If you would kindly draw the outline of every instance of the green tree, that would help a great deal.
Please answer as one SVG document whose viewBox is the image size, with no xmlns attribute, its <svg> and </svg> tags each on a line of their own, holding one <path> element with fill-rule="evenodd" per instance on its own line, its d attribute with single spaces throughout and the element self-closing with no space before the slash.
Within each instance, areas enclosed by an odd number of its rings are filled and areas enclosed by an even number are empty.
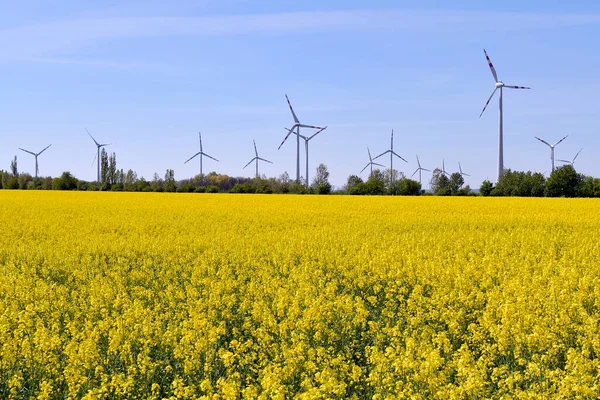
<svg viewBox="0 0 600 400">
<path fill-rule="evenodd" d="M 62 173 L 61 177 L 55 178 L 53 179 L 52 188 L 55 190 L 73 190 L 77 188 L 78 184 L 78 181 L 70 172 L 66 171 Z"/>
<path fill-rule="evenodd" d="M 329 172 L 327 166 L 321 162 L 317 168 L 315 177 L 314 177 L 312 185 L 318 194 L 329 194 L 331 191 L 331 185 L 329 182 Z"/>
<path fill-rule="evenodd" d="M 450 195 L 454 195 L 458 194 L 464 183 L 464 179 L 462 175 L 460 173 L 456 172 L 451 174 L 449 183 Z"/>
<path fill-rule="evenodd" d="M 170 169 L 167 169 L 165 174 L 165 178 L 164 183 L 165 181 L 165 191 L 170 192 L 175 192 L 177 188 L 176 187 L 176 183 L 174 174 L 174 170 Z"/>
<path fill-rule="evenodd" d="M 487 180 L 484 180 L 481 185 L 480 188 L 480 194 L 483 196 L 489 196 L 492 192 L 494 188 L 494 187 L 491 181 Z"/>
<path fill-rule="evenodd" d="M 450 179 L 441 169 L 437 168 L 433 170 L 432 177 L 430 183 L 431 188 L 433 193 L 437 195 L 451 195 L 450 184 Z"/>
<path fill-rule="evenodd" d="M 13 160 L 11 161 L 10 168 L 12 176 L 17 177 L 18 175 L 18 169 L 17 160 L 17 156 L 15 155 Z"/>
<path fill-rule="evenodd" d="M 545 193 L 546 197 L 574 197 L 578 196 L 581 189 L 582 181 L 581 175 L 576 172 L 572 165 L 567 164 L 554 170 L 546 182 Z"/>
</svg>

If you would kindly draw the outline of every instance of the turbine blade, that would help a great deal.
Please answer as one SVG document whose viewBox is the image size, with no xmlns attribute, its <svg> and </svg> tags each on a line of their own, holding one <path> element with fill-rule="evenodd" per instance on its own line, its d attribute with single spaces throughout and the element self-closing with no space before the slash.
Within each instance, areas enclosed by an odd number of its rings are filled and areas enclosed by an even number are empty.
<svg viewBox="0 0 600 400">
<path fill-rule="evenodd" d="M 284 128 L 287 129 L 289 131 L 285 138 L 284 139 L 279 146 L 278 149 L 279 150 L 288 138 L 292 133 L 294 129 L 293 127 L 292 129 Z"/>
<path fill-rule="evenodd" d="M 259 160 L 269 163 L 273 164 L 273 162 L 265 159 L 263 158 L 257 157 Z"/>
<path fill-rule="evenodd" d="M 30 151 L 26 150 L 22 148 L 18 148 L 21 150 L 28 153 L 33 155 L 36 156 L 36 154 Z"/>
<path fill-rule="evenodd" d="M 207 157 L 212 159 L 218 162 L 220 161 L 215 158 L 205 153 L 201 152 L 200 154 Z"/>
<path fill-rule="evenodd" d="M 529 87 L 519 86 L 505 85 L 504 86 L 505 88 L 518 89 L 532 89 Z"/>
<path fill-rule="evenodd" d="M 380 166 L 380 167 L 384 168 L 385 166 L 381 164 L 373 162 L 372 165 Z"/>
<path fill-rule="evenodd" d="M 369 163 L 359 172 L 361 173 L 368 167 L 372 164 L 370 163 Z"/>
<path fill-rule="evenodd" d="M 479 117 L 481 118 L 482 115 L 486 109 L 495 93 L 497 91 L 497 87 L 496 87 L 490 96 L 485 105 Z"/>
<path fill-rule="evenodd" d="M 294 111 L 290 101 L 287 95 L 287 93 L 285 96 L 292 114 L 295 122 L 297 125 L 299 122 L 299 121 Z"/>
<path fill-rule="evenodd" d="M 256 146 L 255 140 L 253 140 L 254 146 L 256 157 L 258 157 L 258 154 Z"/>
<path fill-rule="evenodd" d="M 393 151 L 392 150 L 392 154 L 396 156 L 401 159 L 407 163 L 408 163 L 408 161 Z"/>
<path fill-rule="evenodd" d="M 417 168 L 411 176 L 411 179 L 419 170 L 419 168 Z"/>
<path fill-rule="evenodd" d="M 249 165 L 255 160 L 258 158 L 256 157 L 254 158 L 247 163 L 243 168 L 244 169 Z"/>
<path fill-rule="evenodd" d="M 369 147 L 367 147 L 369 158 L 371 162 L 372 160 L 372 158 Z"/>
<path fill-rule="evenodd" d="M 572 161 L 565 160 L 559 159 L 557 160 L 555 161 L 557 161 L 569 164 L 572 164 Z"/>
<path fill-rule="evenodd" d="M 197 156 L 201 154 L 201 152 L 199 152 L 195 154 L 194 155 L 184 162 L 184 164 L 188 162 Z"/>
<path fill-rule="evenodd" d="M 373 160 L 374 160 L 390 152 L 392 150 L 387 150 L 385 151 L 379 155 L 373 158 Z"/>
<path fill-rule="evenodd" d="M 556 142 L 554 146 L 558 145 L 560 143 L 568 137 L 570 135 L 567 135 L 561 139 L 557 142 Z"/>
<path fill-rule="evenodd" d="M 572 162 L 574 163 L 576 158 L 577 158 L 580 153 L 582 150 L 581 148 L 573 159 Z"/>
<path fill-rule="evenodd" d="M 41 154 L 46 150 L 53 144 L 51 144 L 49 145 L 41 151 L 37 154 L 39 155 Z"/>
<path fill-rule="evenodd" d="M 323 128 L 322 128 L 315 133 L 307 139 L 305 140 L 310 140 L 323 131 L 327 128 L 327 126 Z"/>
<path fill-rule="evenodd" d="M 431 170 L 423 168 L 421 168 L 421 170 L 429 172 L 431 172 Z"/>
<path fill-rule="evenodd" d="M 418 156 L 418 154 L 416 157 L 419 169 L 420 168 L 421 168 L 420 162 Z"/>
<path fill-rule="evenodd" d="M 542 139 L 536 136 L 534 136 L 536 139 L 543 143 L 552 148 L 552 147 L 549 143 Z"/>
<path fill-rule="evenodd" d="M 85 129 L 89 136 L 90 136 L 97 146 L 99 146 L 98 142 L 95 139 L 89 132 L 86 127 Z"/>
<path fill-rule="evenodd" d="M 93 166 L 95 164 L 97 156 L 97 155 L 96 151 L 94 154 L 94 158 L 92 163 L 91 165 Z"/>
<path fill-rule="evenodd" d="M 203 148 L 202 150 L 202 145 L 201 132 L 199 132 L 199 138 L 200 152 L 202 152 Z"/>
<path fill-rule="evenodd" d="M 491 70 L 493 76 L 495 80 L 495 82 L 498 82 L 498 79 L 497 74 L 492 62 L 487 53 L 485 49 L 484 48 L 484 53 L 489 66 Z"/>
<path fill-rule="evenodd" d="M 300 124 L 296 124 L 299 126 L 304 128 L 317 129 L 325 129 L 326 127 L 325 128 L 317 126 L 308 125 Z"/>
</svg>

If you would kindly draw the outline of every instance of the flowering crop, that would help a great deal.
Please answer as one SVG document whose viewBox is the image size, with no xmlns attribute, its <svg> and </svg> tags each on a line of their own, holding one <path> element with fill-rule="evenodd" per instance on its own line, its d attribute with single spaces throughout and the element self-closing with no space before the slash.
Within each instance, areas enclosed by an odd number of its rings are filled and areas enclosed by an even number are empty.
<svg viewBox="0 0 600 400">
<path fill-rule="evenodd" d="M 417 399 L 512 398 L 600 398 L 600 218 L 598 201 L 581 199 L 409 198 L 325 196 L 222 195 L 0 191 L 0 397 L 52 399 L 269 398 L 413 398 Z"/>
</svg>

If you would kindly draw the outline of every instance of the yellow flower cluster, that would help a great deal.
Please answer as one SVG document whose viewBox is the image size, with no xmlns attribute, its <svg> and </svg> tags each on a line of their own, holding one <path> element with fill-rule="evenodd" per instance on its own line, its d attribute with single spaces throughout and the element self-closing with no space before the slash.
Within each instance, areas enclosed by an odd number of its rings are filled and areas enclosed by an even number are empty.
<svg viewBox="0 0 600 400">
<path fill-rule="evenodd" d="M 397 198 L 386 197 L 227 195 L 0 191 L 0 398 L 19 399 L 180 399 L 189 398 L 266 399 L 369 398 L 382 399 L 551 398 L 600 398 L 600 202 L 585 199 Z"/>
</svg>

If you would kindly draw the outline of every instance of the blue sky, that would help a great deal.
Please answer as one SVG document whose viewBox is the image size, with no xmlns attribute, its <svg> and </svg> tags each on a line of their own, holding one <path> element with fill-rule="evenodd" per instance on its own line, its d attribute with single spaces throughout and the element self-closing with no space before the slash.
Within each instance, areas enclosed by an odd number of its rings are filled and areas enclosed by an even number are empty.
<svg viewBox="0 0 600 400">
<path fill-rule="evenodd" d="M 576 166 L 580 172 L 600 177 L 598 92 L 599 88 L 597 39 L 600 35 L 600 3 L 596 1 L 507 1 L 495 3 L 476 1 L 231 1 L 120 1 L 84 2 L 51 0 L 44 2 L 4 2 L 0 16 L 0 73 L 3 89 L 0 98 L 0 169 L 7 169 L 14 154 L 18 155 L 20 171 L 34 173 L 34 157 L 17 150 L 20 146 L 37 152 L 52 142 L 52 147 L 40 157 L 40 174 L 56 176 L 67 169 L 83 180 L 95 179 L 94 145 L 83 129 L 87 128 L 100 142 L 111 142 L 120 168 L 132 169 L 149 180 L 156 171 L 162 176 L 167 168 L 174 169 L 177 180 L 198 174 L 198 163 L 182 163 L 197 151 L 197 131 L 203 131 L 204 151 L 221 161 L 206 160 L 203 168 L 234 176 L 252 176 L 254 168 L 241 169 L 254 155 L 251 141 L 256 138 L 259 154 L 275 163 L 260 165 L 266 176 L 295 175 L 295 140 L 276 150 L 285 136 L 284 127 L 293 123 L 284 95 L 288 94 L 302 123 L 329 126 L 310 143 L 310 175 L 321 161 L 329 167 L 333 185 L 342 186 L 350 174 L 358 174 L 368 161 L 367 145 L 375 155 L 388 149 L 391 129 L 395 130 L 395 150 L 410 162 L 393 164 L 409 175 L 415 170 L 417 153 L 424 167 L 433 169 L 445 161 L 447 171 L 457 171 L 459 160 L 472 187 L 478 187 L 482 180 L 496 178 L 498 106 L 495 99 L 481 118 L 477 118 L 495 85 L 481 49 L 486 48 L 502 80 L 508 84 L 531 86 L 531 91 L 504 90 L 505 167 L 550 173 L 549 149 L 534 139 L 534 134 L 552 142 L 570 135 L 556 150 L 556 158 L 571 158 L 583 147 Z"/>
</svg>

